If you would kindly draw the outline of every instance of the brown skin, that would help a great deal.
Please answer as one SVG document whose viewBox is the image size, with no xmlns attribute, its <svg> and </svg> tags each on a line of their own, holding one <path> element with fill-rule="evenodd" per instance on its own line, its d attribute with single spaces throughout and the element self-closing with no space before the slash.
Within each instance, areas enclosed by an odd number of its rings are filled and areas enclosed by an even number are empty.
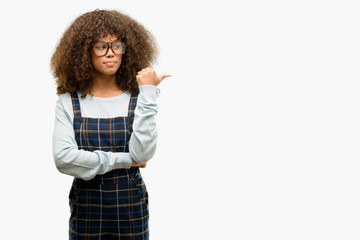
<svg viewBox="0 0 360 240">
<path fill-rule="evenodd" d="M 116 73 L 121 65 L 122 59 L 122 54 L 115 54 L 110 47 L 107 53 L 103 56 L 97 56 L 91 51 L 91 56 L 92 64 L 94 67 L 94 75 L 92 79 L 92 83 L 91 94 L 97 97 L 112 97 L 120 95 L 124 92 L 118 85 L 116 81 Z M 119 39 L 116 36 L 108 35 L 99 39 L 99 41 L 112 42 Z"/>
<path fill-rule="evenodd" d="M 78 17 L 65 32 L 58 45 L 51 59 L 51 69 L 56 80 L 57 86 L 57 94 L 80 91 L 83 95 L 88 94 L 99 97 L 110 97 L 117 96 L 126 91 L 133 93 L 139 91 L 138 85 L 157 85 L 164 79 L 171 76 L 169 74 L 165 74 L 158 76 L 153 69 L 149 67 L 155 60 L 157 56 L 157 46 L 153 37 L 143 26 L 133 19 L 126 15 L 116 11 L 96 10 L 84 14 Z M 106 55 L 99 57 L 94 55 L 92 49 L 95 43 L 99 41 L 111 42 L 115 40 L 119 40 L 125 43 L 126 49 L 124 54 L 115 54 L 110 48 Z M 146 167 L 146 163 L 138 163 L 133 161 L 132 166 Z"/>
<path fill-rule="evenodd" d="M 167 77 L 171 77 L 171 75 L 169 74 L 163 74 L 159 76 L 156 74 L 155 70 L 149 67 L 147 67 L 138 72 L 136 78 L 139 85 L 153 85 L 157 86 Z"/>
</svg>

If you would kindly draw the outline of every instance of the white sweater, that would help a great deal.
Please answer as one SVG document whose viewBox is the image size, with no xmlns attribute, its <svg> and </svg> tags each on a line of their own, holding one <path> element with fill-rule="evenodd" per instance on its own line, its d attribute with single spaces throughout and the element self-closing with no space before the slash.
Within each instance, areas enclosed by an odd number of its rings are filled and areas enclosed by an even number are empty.
<svg viewBox="0 0 360 240">
<path fill-rule="evenodd" d="M 65 174 L 86 180 L 90 180 L 98 174 L 103 174 L 114 169 L 123 168 L 130 168 L 133 160 L 140 163 L 146 162 L 152 158 L 156 150 L 157 136 L 155 117 L 158 107 L 156 101 L 157 88 L 152 85 L 143 85 L 139 87 L 140 91 L 138 98 L 133 125 L 133 132 L 129 141 L 129 153 L 96 151 L 92 152 L 89 151 L 79 150 L 75 138 L 73 124 L 74 114 L 70 94 L 66 93 L 59 96 L 56 106 L 55 122 L 53 136 L 53 154 L 56 165 L 59 171 Z M 101 98 L 88 95 L 84 98 L 79 97 L 81 111 L 82 117 L 101 118 L 111 118 L 128 115 L 128 106 L 131 95 L 128 91 L 118 96 L 109 98 Z"/>
</svg>

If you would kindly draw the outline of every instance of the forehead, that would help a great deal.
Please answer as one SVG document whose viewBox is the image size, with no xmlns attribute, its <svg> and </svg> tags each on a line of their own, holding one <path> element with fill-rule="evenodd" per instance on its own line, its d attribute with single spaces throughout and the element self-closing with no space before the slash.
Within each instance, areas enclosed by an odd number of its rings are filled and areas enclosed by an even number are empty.
<svg viewBox="0 0 360 240">
<path fill-rule="evenodd" d="M 117 36 L 115 35 L 110 34 L 107 34 L 103 35 L 100 39 L 99 37 L 98 41 L 111 42 L 117 40 L 119 40 Z"/>
</svg>

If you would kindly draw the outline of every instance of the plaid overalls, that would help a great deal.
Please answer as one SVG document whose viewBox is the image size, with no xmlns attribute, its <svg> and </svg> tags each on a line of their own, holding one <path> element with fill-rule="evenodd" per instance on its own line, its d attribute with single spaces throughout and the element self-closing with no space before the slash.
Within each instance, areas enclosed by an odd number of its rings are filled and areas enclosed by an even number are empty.
<svg viewBox="0 0 360 240">
<path fill-rule="evenodd" d="M 148 222 L 149 218 L 148 209 L 148 195 L 138 167 L 132 167 L 129 169 L 116 169 L 87 181 L 77 178 L 74 179 L 69 198 L 71 212 L 71 216 L 69 222 L 69 238 L 76 240 L 92 240 L 97 239 L 106 240 L 110 239 L 133 240 L 144 240 L 149 239 Z M 128 144 L 132 130 L 132 126 L 137 99 L 137 94 L 132 94 L 129 104 L 128 113 L 128 117 L 119 117 L 106 119 L 102 118 L 86 118 L 81 116 L 81 111 L 79 102 L 78 93 L 71 94 L 74 114 L 74 119 L 73 123 L 75 134 L 75 138 L 79 148 L 88 151 L 93 151 L 98 150 L 116 152 L 128 152 Z"/>
</svg>

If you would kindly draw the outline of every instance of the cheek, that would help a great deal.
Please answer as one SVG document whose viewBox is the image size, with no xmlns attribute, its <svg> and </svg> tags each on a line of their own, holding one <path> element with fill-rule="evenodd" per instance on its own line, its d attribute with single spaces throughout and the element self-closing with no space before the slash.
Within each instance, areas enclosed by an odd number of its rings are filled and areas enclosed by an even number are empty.
<svg viewBox="0 0 360 240">
<path fill-rule="evenodd" d="M 99 58 L 95 57 L 92 53 L 91 56 L 91 62 L 94 68 L 97 69 L 98 69 L 99 63 Z"/>
<path fill-rule="evenodd" d="M 122 55 L 115 56 L 118 58 L 116 58 L 118 63 L 119 63 L 119 66 L 121 64 L 122 60 Z"/>
<path fill-rule="evenodd" d="M 101 62 L 94 60 L 93 59 L 92 64 L 95 70 L 99 70 L 97 71 L 101 70 Z"/>
</svg>

